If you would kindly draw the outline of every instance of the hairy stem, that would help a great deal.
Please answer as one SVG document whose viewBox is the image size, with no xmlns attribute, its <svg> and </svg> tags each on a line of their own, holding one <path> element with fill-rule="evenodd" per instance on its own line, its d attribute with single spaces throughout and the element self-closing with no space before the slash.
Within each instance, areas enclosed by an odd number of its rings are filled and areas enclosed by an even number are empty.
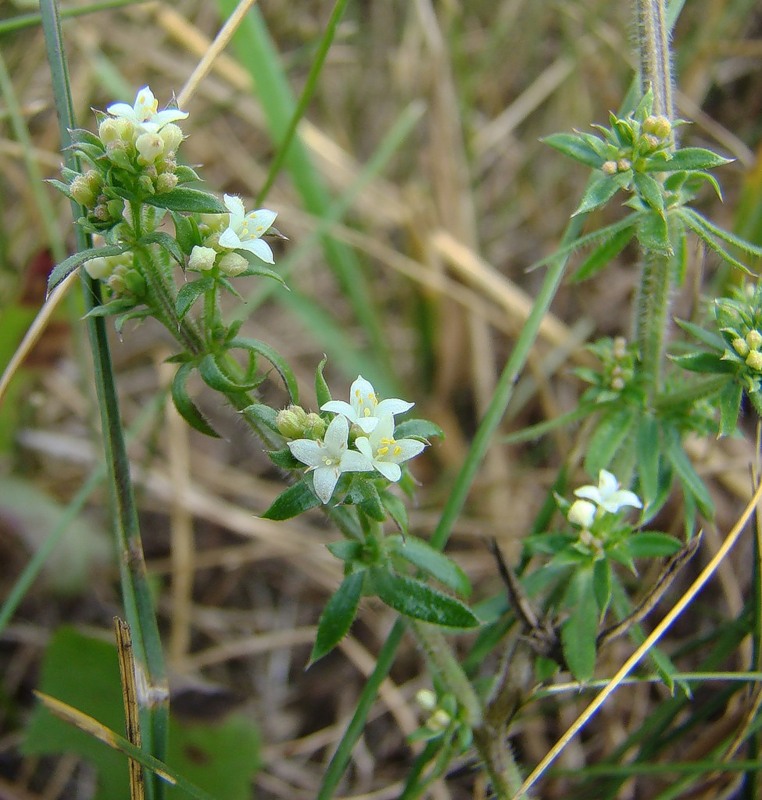
<svg viewBox="0 0 762 800">
<path fill-rule="evenodd" d="M 639 60 L 641 89 L 644 94 L 650 86 L 653 92 L 654 102 L 653 110 L 655 114 L 662 115 L 672 120 L 674 115 L 672 91 L 672 80 L 669 41 L 669 28 L 666 21 L 666 0 L 636 0 L 638 52 Z"/>
</svg>

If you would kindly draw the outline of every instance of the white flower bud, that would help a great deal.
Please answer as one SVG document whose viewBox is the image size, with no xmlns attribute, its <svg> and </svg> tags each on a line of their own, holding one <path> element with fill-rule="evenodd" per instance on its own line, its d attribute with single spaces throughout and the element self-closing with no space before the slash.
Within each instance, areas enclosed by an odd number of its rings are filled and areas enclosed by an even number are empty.
<svg viewBox="0 0 762 800">
<path fill-rule="evenodd" d="M 152 164 L 158 156 L 162 155 L 164 151 L 164 142 L 159 133 L 144 133 L 137 137 L 135 144 L 137 151 L 139 152 L 141 161 L 145 164 Z"/>
<path fill-rule="evenodd" d="M 201 246 L 194 246 L 189 259 L 188 268 L 195 271 L 203 271 L 213 269 L 217 255 L 217 253 L 213 248 Z"/>
<path fill-rule="evenodd" d="M 590 527 L 595 519 L 596 509 L 595 504 L 589 501 L 578 499 L 573 502 L 567 513 L 567 518 L 570 523 L 574 524 L 586 529 Z"/>
<path fill-rule="evenodd" d="M 180 127 L 174 123 L 170 123 L 161 128 L 159 135 L 163 141 L 164 145 L 164 153 L 175 152 L 183 140 L 184 136 Z"/>
<path fill-rule="evenodd" d="M 235 277 L 248 269 L 248 261 L 244 257 L 237 253 L 233 252 L 228 252 L 220 260 L 218 265 L 221 272 L 229 277 Z"/>
<path fill-rule="evenodd" d="M 113 266 L 105 257 L 98 257 L 85 262 L 84 266 L 85 270 L 92 279 L 97 280 L 104 280 L 109 277 L 113 270 Z"/>
</svg>

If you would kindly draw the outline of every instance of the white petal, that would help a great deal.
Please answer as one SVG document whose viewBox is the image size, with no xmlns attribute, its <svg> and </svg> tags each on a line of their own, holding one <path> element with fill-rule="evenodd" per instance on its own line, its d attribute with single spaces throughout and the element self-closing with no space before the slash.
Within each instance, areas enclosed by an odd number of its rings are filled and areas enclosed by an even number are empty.
<svg viewBox="0 0 762 800">
<path fill-rule="evenodd" d="M 615 492 L 600 505 L 611 513 L 615 513 L 621 508 L 627 506 L 638 508 L 642 508 L 642 503 L 636 494 L 628 490 L 620 490 Z"/>
<path fill-rule="evenodd" d="M 357 417 L 353 421 L 363 432 L 368 433 L 374 432 L 376 430 L 379 420 L 375 417 Z"/>
<path fill-rule="evenodd" d="M 242 245 L 241 241 L 237 233 L 229 226 L 220 236 L 218 241 L 219 241 L 220 246 L 230 249 L 240 249 Z"/>
<path fill-rule="evenodd" d="M 277 217 L 277 213 L 267 209 L 261 209 L 251 213 L 247 217 L 247 228 L 252 235 L 260 236 L 268 230 L 272 225 Z"/>
<path fill-rule="evenodd" d="M 130 118 L 131 119 L 136 120 L 136 115 L 133 106 L 126 103 L 116 103 L 107 107 L 106 111 L 113 116 Z"/>
<path fill-rule="evenodd" d="M 587 499 L 599 504 L 604 501 L 597 486 L 587 485 L 579 488 L 574 491 L 575 496 Z"/>
<path fill-rule="evenodd" d="M 274 257 L 271 249 L 267 243 L 260 239 L 245 239 L 240 242 L 236 249 L 241 249 L 252 253 L 265 263 L 274 264 Z M 219 241 L 222 245 L 222 236 Z"/>
<path fill-rule="evenodd" d="M 377 460 L 373 463 L 377 471 L 390 481 L 397 482 L 401 476 L 401 468 L 395 463 L 380 461 Z"/>
<path fill-rule="evenodd" d="M 390 455 L 390 460 L 399 463 L 406 461 L 416 456 L 422 452 L 426 445 L 422 442 L 412 439 L 397 440 L 392 450 L 399 448 L 399 453 L 395 452 Z"/>
<path fill-rule="evenodd" d="M 355 441 L 355 446 L 359 452 L 371 461 L 373 461 L 373 453 L 371 445 L 369 439 L 366 437 L 358 437 Z"/>
<path fill-rule="evenodd" d="M 245 215 L 245 208 L 242 201 L 239 196 L 225 194 L 223 197 L 223 202 L 228 209 L 232 217 L 236 218 L 240 221 L 242 221 Z"/>
<path fill-rule="evenodd" d="M 321 463 L 321 459 L 323 448 L 317 441 L 305 439 L 300 439 L 288 442 L 288 446 L 295 458 L 305 464 L 313 468 Z"/>
<path fill-rule="evenodd" d="M 325 447 L 331 453 L 336 454 L 346 449 L 349 431 L 349 425 L 347 419 L 343 416 L 336 416 L 329 425 L 324 436 Z"/>
<path fill-rule="evenodd" d="M 341 472 L 364 472 L 373 470 L 373 464 L 371 459 L 365 454 L 352 450 L 347 450 L 342 456 L 340 464 L 340 468 Z"/>
<path fill-rule="evenodd" d="M 177 109 L 166 109 L 155 114 L 151 117 L 150 121 L 161 127 L 165 126 L 167 124 L 185 119 L 189 116 L 188 112 L 184 112 Z"/>
<path fill-rule="evenodd" d="M 619 487 L 619 483 L 615 476 L 610 472 L 602 468 L 599 473 L 599 489 L 603 498 L 605 498 L 617 491 Z"/>
<path fill-rule="evenodd" d="M 314 485 L 315 491 L 320 500 L 325 504 L 329 502 L 339 478 L 340 473 L 338 468 L 327 467 L 319 468 L 314 471 Z"/>
<path fill-rule="evenodd" d="M 376 416 L 381 416 L 384 414 L 395 415 L 404 413 L 413 407 L 414 403 L 395 398 L 382 400 L 377 406 L 376 411 Z"/>
<path fill-rule="evenodd" d="M 343 401 L 332 400 L 327 402 L 321 406 L 321 410 L 343 415 L 353 422 L 356 420 L 356 414 L 354 408 L 349 404 Z"/>
</svg>

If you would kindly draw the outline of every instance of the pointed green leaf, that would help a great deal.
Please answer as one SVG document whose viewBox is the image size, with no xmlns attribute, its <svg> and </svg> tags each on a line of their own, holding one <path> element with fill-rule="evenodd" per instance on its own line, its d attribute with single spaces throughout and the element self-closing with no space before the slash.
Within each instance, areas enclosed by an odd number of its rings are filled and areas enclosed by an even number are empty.
<svg viewBox="0 0 762 800">
<path fill-rule="evenodd" d="M 573 216 L 588 212 L 606 204 L 620 189 L 620 185 L 612 176 L 601 174 L 594 179 L 590 184 Z"/>
<path fill-rule="evenodd" d="M 731 163 L 734 159 L 727 159 L 709 150 L 695 147 L 689 147 L 676 150 L 668 161 L 655 163 L 649 160 L 645 167 L 647 171 L 666 172 L 706 170 Z"/>
<path fill-rule="evenodd" d="M 380 568 L 375 568 L 370 571 L 372 579 L 372 588 L 382 601 L 401 614 L 430 623 L 447 627 L 462 628 L 476 627 L 481 623 L 469 608 L 455 598 L 442 593 L 419 581 L 408 577 L 404 577 Z"/>
<path fill-rule="evenodd" d="M 186 315 L 198 298 L 214 288 L 214 279 L 208 275 L 197 280 L 185 284 L 181 287 L 175 300 L 176 310 L 179 319 L 182 320 Z"/>
<path fill-rule="evenodd" d="M 660 558 L 673 555 L 681 549 L 682 545 L 678 539 L 668 534 L 656 531 L 645 531 L 640 533 L 636 533 L 627 539 L 626 544 L 630 557 L 634 559 L 643 558 Z"/>
<path fill-rule="evenodd" d="M 277 412 L 269 406 L 262 404 L 253 404 L 241 410 L 243 415 L 259 424 L 263 425 L 275 433 L 279 433 L 277 425 Z"/>
<path fill-rule="evenodd" d="M 707 352 L 695 352 L 682 355 L 670 355 L 670 360 L 682 368 L 689 371 L 707 374 L 728 373 L 732 373 L 736 372 L 736 368 L 733 363 L 720 358 L 719 354 Z"/>
<path fill-rule="evenodd" d="M 184 255 L 176 239 L 168 234 L 161 231 L 154 231 L 141 238 L 141 244 L 157 244 L 167 251 L 170 255 L 180 266 L 184 266 Z"/>
<path fill-rule="evenodd" d="M 587 142 L 580 134 L 557 133 L 541 139 L 542 143 L 547 144 L 567 156 L 581 163 L 594 168 L 599 168 L 604 160 Z"/>
<path fill-rule="evenodd" d="M 390 551 L 427 573 L 463 597 L 468 597 L 471 592 L 471 584 L 465 572 L 449 558 L 440 551 L 435 549 L 425 541 L 413 536 L 392 536 L 387 539 Z"/>
<path fill-rule="evenodd" d="M 202 240 L 196 221 L 191 217 L 172 211 L 171 214 L 175 229 L 176 240 L 184 254 L 190 254 L 194 246 L 200 245 Z"/>
<path fill-rule="evenodd" d="M 320 659 L 332 650 L 348 632 L 356 615 L 362 593 L 365 572 L 356 572 L 345 577 L 339 588 L 328 601 L 320 617 L 315 643 L 310 658 L 310 664 Z"/>
<path fill-rule="evenodd" d="M 626 408 L 614 408 L 603 415 L 596 426 L 595 430 L 588 444 L 585 460 L 585 468 L 590 475 L 598 475 L 601 469 L 606 469 L 609 465 L 630 434 L 635 422 L 635 416 L 633 410 Z"/>
<path fill-rule="evenodd" d="M 721 415 L 720 430 L 719 436 L 728 436 L 732 435 L 736 432 L 738 419 L 741 405 L 743 389 L 740 383 L 734 381 L 727 384 L 720 393 L 719 398 L 719 403 Z"/>
<path fill-rule="evenodd" d="M 353 562 L 359 560 L 363 553 L 363 546 L 360 542 L 347 540 L 341 540 L 326 544 L 327 549 L 337 558 L 346 562 Z"/>
<path fill-rule="evenodd" d="M 125 244 L 117 245 L 94 248 L 83 250 L 69 257 L 55 267 L 51 272 L 48 278 L 48 283 L 47 290 L 48 294 L 68 276 L 73 271 L 86 262 L 99 257 L 113 256 L 126 252 L 130 247 Z"/>
<path fill-rule="evenodd" d="M 611 594 L 612 574 L 611 565 L 608 559 L 603 558 L 596 561 L 593 567 L 593 585 L 599 620 L 605 614 L 611 599 Z"/>
<path fill-rule="evenodd" d="M 316 368 L 315 375 L 315 389 L 318 408 L 322 408 L 324 404 L 332 400 L 330 390 L 323 374 L 323 371 L 327 362 L 327 358 L 325 355 L 321 360 Z"/>
<path fill-rule="evenodd" d="M 320 501 L 309 486 L 303 480 L 290 487 L 280 494 L 266 511 L 262 514 L 262 518 L 279 521 L 291 518 L 320 505 Z"/>
<path fill-rule="evenodd" d="M 299 394 L 298 383 L 294 374 L 289 365 L 277 351 L 269 345 L 257 339 L 246 337 L 237 337 L 229 342 L 229 348 L 240 348 L 248 350 L 262 356 L 270 362 L 279 374 L 288 392 L 291 403 L 299 404 Z"/>
<path fill-rule="evenodd" d="M 645 202 L 651 208 L 663 215 L 665 206 L 663 189 L 660 183 L 649 175 L 642 173 L 636 172 L 633 179 L 635 187 L 639 195 Z"/>
<path fill-rule="evenodd" d="M 213 438 L 219 438 L 219 436 L 209 424 L 189 397 L 186 386 L 187 380 L 194 368 L 193 364 L 185 363 L 180 366 L 172 381 L 171 394 L 175 406 L 180 414 L 191 427 Z"/>
<path fill-rule="evenodd" d="M 714 518 L 714 505 L 707 488 L 695 470 L 679 439 L 675 435 L 668 444 L 667 455 L 679 478 L 685 494 L 694 498 L 702 514 L 709 519 Z"/>
<path fill-rule="evenodd" d="M 244 391 L 249 391 L 255 388 L 259 382 L 255 381 L 251 381 L 243 383 L 238 383 L 226 375 L 220 368 L 217 362 L 215 354 L 207 353 L 198 364 L 198 370 L 205 383 L 212 388 L 224 394 L 231 393 L 238 393 Z"/>
<path fill-rule="evenodd" d="M 652 503 L 658 493 L 659 481 L 659 464 L 660 458 L 659 435 L 659 428 L 657 420 L 650 414 L 644 414 L 638 421 L 637 437 L 636 441 L 639 484 L 641 498 L 646 508 Z"/>
<path fill-rule="evenodd" d="M 570 615 L 561 628 L 561 639 L 564 657 L 570 670 L 576 679 L 583 683 L 593 677 L 596 658 L 596 640 L 598 628 L 599 614 L 593 583 L 593 568 L 580 568 L 573 574 L 565 595 L 563 606 L 570 610 Z"/>
<path fill-rule="evenodd" d="M 178 187 L 169 192 L 151 195 L 142 198 L 144 203 L 157 207 L 175 211 L 218 214 L 227 214 L 228 210 L 215 195 L 200 190 L 184 187 Z"/>
<path fill-rule="evenodd" d="M 636 234 L 639 242 L 644 249 L 665 254 L 671 254 L 672 250 L 667 219 L 657 211 L 651 210 L 640 215 Z"/>
<path fill-rule="evenodd" d="M 682 329 L 703 343 L 716 350 L 723 350 L 726 346 L 725 340 L 717 333 L 713 331 L 709 331 L 702 327 L 696 324 L 686 320 L 675 319 L 676 324 Z"/>
<path fill-rule="evenodd" d="M 387 490 L 380 491 L 381 502 L 391 518 L 403 536 L 407 535 L 409 526 L 407 509 L 404 503 L 398 496 Z"/>
<path fill-rule="evenodd" d="M 433 438 L 444 438 L 444 432 L 441 427 L 430 421 L 421 419 L 408 419 L 396 425 L 394 431 L 394 435 L 395 439 L 400 439 L 412 437 L 428 441 Z"/>
<path fill-rule="evenodd" d="M 599 245 L 580 265 L 571 277 L 572 282 L 578 283 L 591 278 L 610 263 L 623 250 L 633 237 L 634 233 L 634 227 L 629 227 L 619 231 Z"/>
<path fill-rule="evenodd" d="M 385 521 L 386 514 L 377 489 L 373 481 L 361 475 L 354 475 L 348 496 L 348 500 L 352 503 L 361 507 L 363 512 L 371 519 L 381 522 Z"/>
</svg>

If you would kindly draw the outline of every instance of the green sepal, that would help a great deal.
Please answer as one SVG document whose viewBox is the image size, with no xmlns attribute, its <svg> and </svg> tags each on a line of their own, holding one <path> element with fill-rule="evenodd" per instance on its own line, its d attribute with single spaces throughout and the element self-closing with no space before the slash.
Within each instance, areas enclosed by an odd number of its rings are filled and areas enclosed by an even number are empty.
<svg viewBox="0 0 762 800">
<path fill-rule="evenodd" d="M 191 427 L 213 438 L 220 438 L 189 397 L 186 386 L 187 381 L 194 368 L 193 363 L 187 362 L 180 366 L 174 377 L 171 388 L 172 399 L 178 412 Z"/>
<path fill-rule="evenodd" d="M 83 250 L 69 257 L 56 266 L 51 272 L 48 278 L 47 291 L 48 295 L 72 272 L 84 263 L 95 258 L 119 255 L 130 249 L 130 246 L 126 244 L 120 244 Z"/>
<path fill-rule="evenodd" d="M 407 509 L 404 503 L 398 496 L 387 490 L 382 490 L 379 494 L 383 505 L 389 515 L 404 537 L 408 534 L 409 525 Z"/>
<path fill-rule="evenodd" d="M 580 265 L 571 277 L 572 282 L 579 283 L 592 277 L 611 262 L 626 246 L 634 236 L 634 227 L 628 227 L 618 231 L 595 249 Z"/>
<path fill-rule="evenodd" d="M 231 348 L 240 348 L 262 356 L 271 363 L 280 376 L 288 392 L 291 404 L 299 404 L 299 394 L 298 383 L 294 374 L 287 362 L 283 359 L 277 351 L 269 345 L 259 340 L 247 337 L 238 337 L 231 340 L 227 345 Z"/>
<path fill-rule="evenodd" d="M 248 381 L 244 383 L 239 383 L 225 375 L 218 365 L 215 354 L 209 353 L 202 358 L 198 364 L 198 369 L 199 373 L 206 384 L 215 390 L 225 394 L 249 391 L 257 387 L 261 381 Z"/>
<path fill-rule="evenodd" d="M 383 602 L 402 615 L 441 626 L 457 628 L 474 628 L 481 624 L 479 620 L 468 607 L 458 600 L 435 589 L 415 579 L 398 575 L 382 568 L 373 568 L 368 572 L 371 579 L 369 587 Z"/>
<path fill-rule="evenodd" d="M 626 540 L 625 544 L 631 558 L 635 559 L 646 558 L 661 558 L 673 555 L 681 549 L 682 545 L 678 539 L 666 533 L 655 531 L 646 531 L 639 533 L 635 533 Z"/>
<path fill-rule="evenodd" d="M 593 584 L 593 568 L 580 568 L 575 571 L 571 578 L 564 597 L 563 606 L 570 610 L 570 615 L 561 628 L 561 640 L 564 657 L 568 667 L 578 681 L 585 682 L 591 679 L 594 673 L 596 657 L 596 641 L 599 617 L 598 607 Z"/>
<path fill-rule="evenodd" d="M 214 288 L 215 281 L 211 276 L 206 276 L 199 279 L 186 283 L 182 285 L 177 295 L 175 302 L 175 307 L 179 320 L 183 319 L 196 301 L 200 297 L 210 290 Z"/>
<path fill-rule="evenodd" d="M 196 220 L 192 218 L 176 212 L 172 211 L 170 212 L 174 225 L 175 231 L 175 235 L 177 242 L 184 253 L 190 255 L 194 246 L 200 245 L 202 240 Z"/>
<path fill-rule="evenodd" d="M 365 576 L 365 572 L 356 572 L 345 577 L 338 589 L 328 601 L 320 617 L 315 643 L 309 659 L 309 665 L 320 659 L 332 650 L 348 632 L 356 615 L 362 593 Z"/>
<path fill-rule="evenodd" d="M 472 590 L 470 582 L 464 571 L 456 564 L 452 560 L 423 540 L 413 536 L 404 537 L 396 535 L 387 538 L 389 551 L 425 572 L 463 597 L 469 597 Z"/>
<path fill-rule="evenodd" d="M 395 439 L 414 438 L 428 442 L 432 438 L 444 438 L 444 432 L 441 427 L 428 420 L 420 419 L 408 419 L 396 425 L 394 431 L 394 435 Z"/>
<path fill-rule="evenodd" d="M 180 266 L 184 266 L 185 260 L 184 254 L 175 238 L 164 232 L 160 231 L 153 231 L 145 236 L 140 240 L 140 244 L 157 244 L 169 253 L 169 254 Z"/>
<path fill-rule="evenodd" d="M 280 521 L 292 518 L 306 511 L 318 506 L 322 503 L 312 490 L 303 480 L 287 489 L 279 495 L 265 512 L 261 516 L 265 519 Z"/>
<path fill-rule="evenodd" d="M 327 363 L 327 358 L 325 355 L 316 367 L 315 376 L 315 389 L 318 408 L 322 408 L 324 404 L 332 400 L 330 390 L 323 374 L 324 369 Z"/>
<path fill-rule="evenodd" d="M 614 176 L 604 174 L 600 174 L 592 180 L 579 205 L 572 215 L 573 217 L 593 210 L 606 204 L 621 188 L 620 184 L 615 180 Z"/>
<path fill-rule="evenodd" d="M 721 391 L 719 395 L 720 419 L 720 427 L 719 436 L 725 436 L 733 435 L 736 431 L 743 393 L 743 388 L 740 383 L 734 381 L 727 384 Z"/>
<path fill-rule="evenodd" d="M 670 172 L 685 171 L 692 172 L 709 169 L 732 163 L 733 159 L 727 159 L 707 149 L 694 147 L 686 147 L 674 152 L 666 162 L 659 161 L 657 164 L 650 161 L 644 166 L 647 172 Z"/>
<path fill-rule="evenodd" d="M 594 168 L 599 168 L 604 160 L 590 145 L 580 134 L 556 133 L 543 138 L 541 142 L 550 146 L 567 156 L 587 166 Z"/>
<path fill-rule="evenodd" d="M 275 433 L 280 433 L 277 426 L 277 412 L 269 406 L 255 403 L 243 409 L 241 412 L 246 418 L 250 419 L 256 423 L 263 425 Z"/>
<path fill-rule="evenodd" d="M 173 211 L 218 214 L 228 213 L 226 208 L 215 195 L 196 189 L 184 187 L 178 187 L 169 192 L 156 195 L 151 195 L 141 198 L 144 203 Z"/>
</svg>

